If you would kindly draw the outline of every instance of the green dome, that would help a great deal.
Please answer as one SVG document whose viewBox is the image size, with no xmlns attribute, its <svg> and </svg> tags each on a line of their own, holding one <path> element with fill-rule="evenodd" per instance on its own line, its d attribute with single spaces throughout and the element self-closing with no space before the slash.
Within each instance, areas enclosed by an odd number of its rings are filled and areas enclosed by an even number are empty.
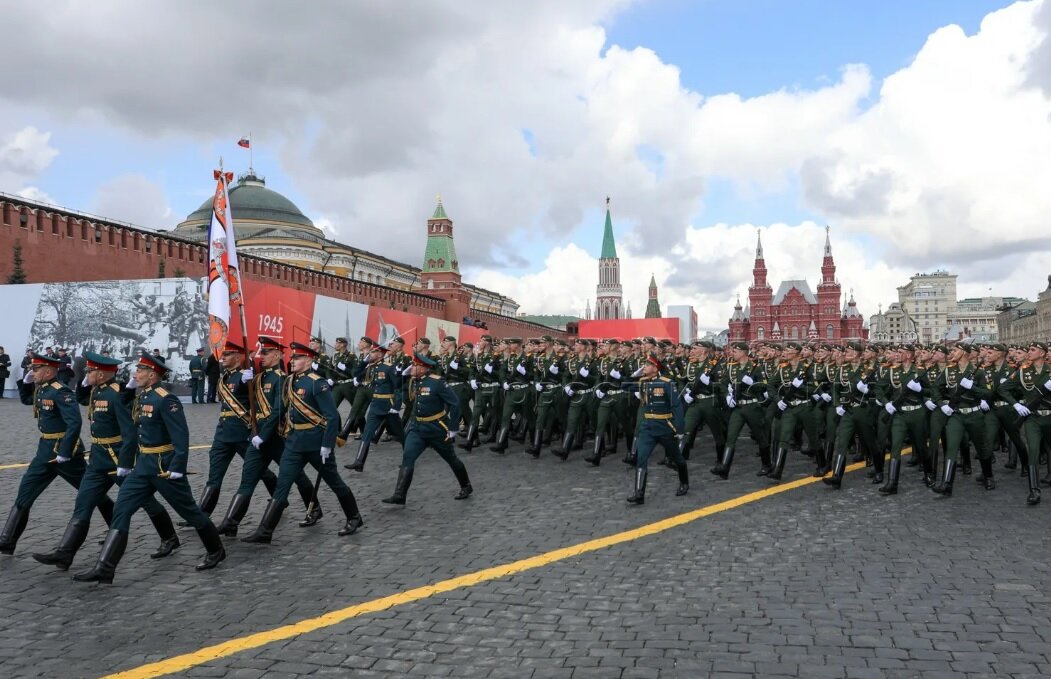
<svg viewBox="0 0 1051 679">
<path fill-rule="evenodd" d="M 264 179 L 251 173 L 239 177 L 235 185 L 229 191 L 231 210 L 239 238 L 259 231 L 274 232 L 288 230 L 291 237 L 323 238 L 323 233 L 301 212 L 297 206 L 281 194 L 266 188 Z M 175 227 L 175 232 L 185 236 L 193 237 L 203 233 L 210 222 L 212 211 L 212 198 L 208 198 L 201 206 Z"/>
</svg>

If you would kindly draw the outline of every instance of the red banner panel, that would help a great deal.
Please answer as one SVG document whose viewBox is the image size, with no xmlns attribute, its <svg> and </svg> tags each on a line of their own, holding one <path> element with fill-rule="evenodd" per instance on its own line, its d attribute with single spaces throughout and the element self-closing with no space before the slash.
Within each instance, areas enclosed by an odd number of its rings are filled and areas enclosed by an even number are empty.
<svg viewBox="0 0 1051 679">
<path fill-rule="evenodd" d="M 405 341 L 405 352 L 410 352 L 418 337 L 426 334 L 427 322 L 427 317 L 395 310 L 370 307 L 368 317 L 365 334 L 371 337 L 385 347 L 395 337 L 401 336 Z"/>
<path fill-rule="evenodd" d="M 292 341 L 306 343 L 310 339 L 315 303 L 315 293 L 270 285 L 251 284 L 245 287 L 245 318 L 248 329 L 249 347 L 253 347 L 259 334 L 279 338 L 285 345 Z M 235 306 L 229 336 L 231 340 L 240 343 L 242 337 L 239 316 Z"/>
<path fill-rule="evenodd" d="M 646 319 L 588 320 L 578 321 L 578 334 L 580 338 L 595 339 L 606 339 L 610 338 L 624 340 L 645 337 L 652 337 L 656 339 L 666 339 L 678 342 L 679 335 L 679 318 L 650 318 Z"/>
</svg>

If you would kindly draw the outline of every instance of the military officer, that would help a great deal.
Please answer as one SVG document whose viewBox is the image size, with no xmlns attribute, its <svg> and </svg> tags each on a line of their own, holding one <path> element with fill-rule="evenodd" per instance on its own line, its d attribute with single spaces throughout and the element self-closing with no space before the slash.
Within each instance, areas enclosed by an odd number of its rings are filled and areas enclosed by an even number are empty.
<svg viewBox="0 0 1051 679">
<path fill-rule="evenodd" d="M 994 393 L 990 412 L 985 416 L 986 426 L 986 441 L 990 446 L 1002 432 L 1010 443 L 1010 455 L 1004 467 L 1008 469 L 1016 469 L 1017 459 L 1021 460 L 1023 474 L 1028 472 L 1028 457 L 1027 448 L 1021 437 L 1020 418 L 1012 406 L 1012 402 L 1005 399 L 1001 393 L 1001 384 L 1009 391 L 1015 391 L 1018 382 L 1012 380 L 1016 374 L 1017 368 L 1010 365 L 1006 359 L 1007 347 L 999 342 L 983 346 L 986 360 L 986 369 L 989 387 Z"/>
<path fill-rule="evenodd" d="M 205 399 L 204 389 L 205 381 L 204 348 L 197 348 L 195 356 L 190 359 L 189 366 L 190 375 L 189 384 L 191 391 L 191 401 L 193 404 L 204 403 Z"/>
<path fill-rule="evenodd" d="M 366 416 L 361 442 L 355 461 L 344 468 L 363 473 L 365 463 L 374 438 L 381 426 L 385 426 L 398 443 L 403 443 L 404 439 L 400 415 L 403 376 L 401 371 L 395 365 L 387 363 L 383 360 L 386 349 L 380 345 L 374 345 L 366 361 L 359 362 L 355 374 L 355 379 L 368 388 L 371 398 Z"/>
<path fill-rule="evenodd" d="M 18 540 L 26 527 L 31 507 L 42 492 L 59 476 L 78 490 L 85 472 L 84 449 L 80 436 L 82 421 L 80 410 L 74 392 L 56 378 L 62 364 L 59 358 L 33 353 L 26 380 L 36 384 L 33 400 L 34 414 L 40 434 L 35 455 L 21 479 L 15 501 L 0 537 L 0 554 L 13 554 Z M 113 502 L 104 494 L 97 498 L 99 510 L 109 524 L 112 517 Z"/>
<path fill-rule="evenodd" d="M 684 428 L 684 415 L 683 404 L 673 381 L 664 373 L 664 366 L 657 354 L 652 353 L 641 368 L 643 374 L 638 384 L 643 420 L 638 432 L 637 458 L 633 492 L 626 500 L 632 504 L 644 504 L 649 458 L 656 445 L 660 444 L 678 472 L 679 485 L 675 495 L 680 496 L 687 494 L 689 485 L 687 464 L 679 452 L 679 444 Z"/>
<path fill-rule="evenodd" d="M 258 339 L 261 372 L 251 383 L 254 394 L 254 431 L 250 434 L 251 440 L 244 455 L 240 484 L 218 529 L 221 534 L 230 537 L 236 537 L 238 528 L 246 513 L 256 487 L 265 474 L 273 476 L 267 466 L 272 462 L 279 465 L 284 449 L 284 440 L 279 431 L 284 412 L 284 406 L 281 397 L 285 374 L 282 367 L 285 346 L 276 339 L 261 335 Z M 301 472 L 295 482 L 308 513 L 305 519 L 298 525 L 305 527 L 314 525 L 322 516 L 320 505 L 313 496 L 313 487 L 305 473 Z"/>
<path fill-rule="evenodd" d="M 140 388 L 135 401 L 133 420 L 137 426 L 138 454 L 133 460 L 133 447 L 122 448 L 116 471 L 117 477 L 127 477 L 120 488 L 111 525 L 94 568 L 72 576 L 76 581 L 111 583 L 117 566 L 125 551 L 132 515 L 158 492 L 177 513 L 195 527 L 206 550 L 206 557 L 195 568 L 200 571 L 215 568 L 226 556 L 220 535 L 208 516 L 202 512 L 194 500 L 186 475 L 188 458 L 189 434 L 184 411 L 179 399 L 159 385 L 168 370 L 162 357 L 143 352 L 136 366 L 134 381 Z"/>
<path fill-rule="evenodd" d="M 286 405 L 282 427 L 285 438 L 285 446 L 280 463 L 277 486 L 262 518 L 254 533 L 242 539 L 243 542 L 269 544 L 283 512 L 292 485 L 308 463 L 318 470 L 319 476 L 333 492 L 345 514 L 346 522 L 339 535 L 351 535 L 363 526 L 363 521 L 352 491 L 339 475 L 333 450 L 339 430 L 339 419 L 327 380 L 311 369 L 320 356 L 311 346 L 292 341 L 291 346 L 293 373 L 284 380 L 282 399 Z"/>
<path fill-rule="evenodd" d="M 711 473 L 725 480 L 729 475 L 735 452 L 736 441 L 746 424 L 758 444 L 762 465 L 757 475 L 766 477 L 771 471 L 769 430 L 765 423 L 762 404 L 769 398 L 766 385 L 761 376 L 762 368 L 749 357 L 747 342 L 732 342 L 733 360 L 728 363 L 719 391 L 730 413 L 725 447 L 721 462 L 711 469 Z"/>
<path fill-rule="evenodd" d="M 115 379 L 121 361 L 88 351 L 85 355 L 85 375 L 77 393 L 80 403 L 87 406 L 91 430 L 92 446 L 85 473 L 77 494 L 72 517 L 57 547 L 53 552 L 32 555 L 39 562 L 67 571 L 86 537 L 93 509 L 114 484 L 121 485 L 125 479 L 115 475 L 119 457 L 133 458 L 135 454 L 136 438 L 129 400 L 134 398 L 135 390 L 123 390 Z M 161 539 L 161 545 L 151 558 L 163 558 L 181 545 L 169 514 L 157 500 L 151 497 L 143 506 Z"/>
<path fill-rule="evenodd" d="M 431 356 L 415 353 L 410 371 L 413 381 L 412 410 L 404 446 L 403 459 L 399 471 L 394 493 L 381 501 L 388 504 L 404 505 L 413 477 L 415 462 L 428 446 L 433 448 L 451 468 L 460 486 L 460 490 L 454 499 L 460 500 L 468 497 L 474 492 L 465 466 L 456 454 L 452 443 L 456 435 L 455 423 L 459 420 L 458 399 L 439 374 L 439 363 Z"/>
<path fill-rule="evenodd" d="M 529 408 L 530 399 L 529 390 L 534 373 L 533 363 L 522 350 L 522 339 L 517 337 L 510 337 L 506 339 L 509 350 L 508 355 L 503 363 L 501 375 L 502 379 L 501 385 L 504 391 L 504 401 L 499 432 L 496 443 L 489 448 L 494 452 L 504 453 L 508 446 L 508 439 L 512 425 L 512 418 L 516 416 L 529 423 L 532 417 Z"/>
</svg>

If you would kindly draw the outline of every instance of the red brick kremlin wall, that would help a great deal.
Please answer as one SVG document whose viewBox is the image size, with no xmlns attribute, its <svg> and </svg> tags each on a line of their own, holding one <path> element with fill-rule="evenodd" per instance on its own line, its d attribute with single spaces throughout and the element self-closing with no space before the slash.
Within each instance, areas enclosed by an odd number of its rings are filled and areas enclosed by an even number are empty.
<svg viewBox="0 0 1051 679">
<path fill-rule="evenodd" d="M 207 247 L 167 235 L 20 201 L 8 196 L 0 200 L 0 284 L 5 283 L 13 270 L 13 249 L 18 242 L 22 245 L 22 267 L 28 283 L 38 283 L 157 278 L 161 259 L 165 266 L 165 276 L 205 277 Z M 366 304 L 424 315 L 459 323 L 463 319 L 462 305 L 447 305 L 445 300 L 427 295 L 349 279 L 247 255 L 239 255 L 245 286 L 254 280 Z M 546 334 L 561 336 L 565 334 L 546 327 L 480 311 L 471 315 L 483 317 L 491 333 L 498 337 L 515 335 L 531 337 Z"/>
</svg>

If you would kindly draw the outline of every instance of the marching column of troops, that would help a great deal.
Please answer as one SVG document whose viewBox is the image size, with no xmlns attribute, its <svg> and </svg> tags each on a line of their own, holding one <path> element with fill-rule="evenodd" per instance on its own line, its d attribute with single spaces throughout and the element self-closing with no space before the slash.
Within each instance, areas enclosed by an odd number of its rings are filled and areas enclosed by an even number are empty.
<svg viewBox="0 0 1051 679">
<path fill-rule="evenodd" d="M 572 344 L 546 336 L 528 340 L 482 336 L 477 346 L 446 335 L 436 349 L 423 337 L 408 353 L 401 337 L 384 347 L 363 336 L 351 352 L 346 338 L 337 338 L 333 355 L 324 354 L 320 339 L 288 345 L 260 336 L 253 367 L 245 367 L 246 349 L 229 341 L 222 353 L 223 374 L 217 388 L 221 407 L 210 451 L 208 476 L 198 503 L 187 480 L 189 433 L 182 402 L 161 385 L 168 369 L 160 355 L 144 353 L 135 365 L 135 377 L 124 386 L 115 379 L 121 361 L 88 351 L 85 378 L 75 391 L 56 378 L 62 361 L 39 353 L 32 356 L 32 407 L 41 433 L 0 538 L 0 554 L 13 554 L 35 500 L 59 476 L 78 489 L 71 518 L 54 551 L 32 555 L 38 561 L 67 571 L 85 540 L 95 509 L 110 527 L 93 568 L 73 575 L 74 580 L 110 583 L 126 548 L 132 514 L 144 508 L 161 541 L 152 558 L 167 557 L 182 544 L 159 496 L 198 534 L 206 553 L 197 570 L 212 569 L 227 557 L 221 537 L 236 537 L 257 485 L 261 482 L 271 497 L 258 525 L 242 542 L 270 544 L 294 485 L 306 510 L 299 527 L 315 526 L 323 516 L 317 493 L 324 480 L 345 514 L 340 536 L 352 535 L 365 525 L 353 493 L 338 471 L 334 450 L 355 440 L 356 458 L 344 468 L 363 473 L 370 449 L 382 439 L 402 445 L 402 459 L 393 493 L 381 502 L 405 505 L 418 457 L 430 447 L 448 464 L 458 484 L 457 501 L 470 497 L 474 489 L 456 447 L 468 452 L 483 446 L 505 455 L 515 440 L 535 459 L 546 449 L 562 462 L 580 450 L 586 463 L 597 466 L 623 444 L 623 461 L 634 469 L 629 504 L 644 504 L 650 456 L 658 446 L 665 452 L 660 463 L 678 473 L 677 496 L 689 493 L 688 461 L 705 427 L 713 440 L 712 476 L 729 479 L 738 442 L 746 427 L 758 450 L 758 475 L 780 482 L 790 453 L 812 457 L 815 475 L 834 490 L 841 487 L 848 460 L 869 466 L 868 478 L 882 496 L 898 493 L 903 456 L 937 498 L 951 497 L 957 471 L 969 476 L 977 459 L 981 488 L 993 491 L 995 452 L 1006 453 L 1005 469 L 1019 469 L 1028 482 L 1027 504 L 1036 505 L 1051 476 L 1038 478 L 1051 441 L 1051 375 L 1045 342 L 1009 347 L 999 343 L 905 344 L 732 342 L 721 350 L 705 340 L 682 345 L 647 337 L 628 341 L 578 339 Z M 211 520 L 228 467 L 235 456 L 243 459 L 240 482 L 221 523 Z M 92 446 L 83 446 L 81 405 L 87 406 Z M 305 471 L 308 465 L 318 472 L 313 484 Z M 115 503 L 107 494 L 112 485 L 119 486 Z M 345 419 L 338 409 L 344 400 L 350 405 Z"/>
</svg>

